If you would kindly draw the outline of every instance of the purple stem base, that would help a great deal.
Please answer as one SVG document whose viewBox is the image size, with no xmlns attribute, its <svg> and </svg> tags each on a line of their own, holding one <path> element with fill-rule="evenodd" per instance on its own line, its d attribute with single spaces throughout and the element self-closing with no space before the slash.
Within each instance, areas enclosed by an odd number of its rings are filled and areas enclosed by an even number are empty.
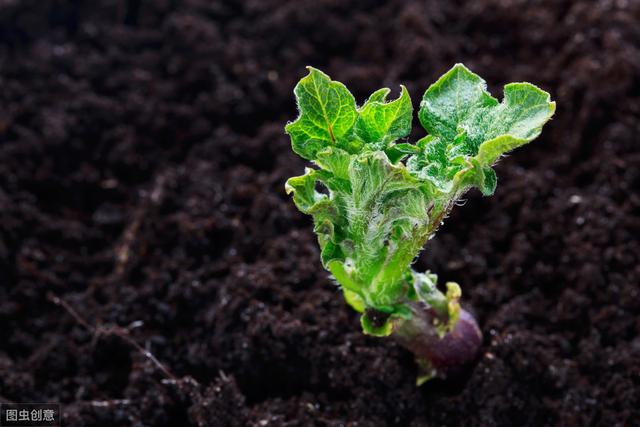
<svg viewBox="0 0 640 427">
<path fill-rule="evenodd" d="M 422 370 L 421 377 L 426 378 L 436 377 L 441 379 L 456 378 L 467 372 L 477 361 L 482 342 L 482 334 L 474 317 L 462 308 L 457 322 L 451 331 L 442 337 L 438 335 L 436 326 L 437 318 L 434 310 L 419 303 L 412 303 L 413 316 L 410 320 L 404 321 L 392 335 L 398 343 L 413 353 Z"/>
</svg>

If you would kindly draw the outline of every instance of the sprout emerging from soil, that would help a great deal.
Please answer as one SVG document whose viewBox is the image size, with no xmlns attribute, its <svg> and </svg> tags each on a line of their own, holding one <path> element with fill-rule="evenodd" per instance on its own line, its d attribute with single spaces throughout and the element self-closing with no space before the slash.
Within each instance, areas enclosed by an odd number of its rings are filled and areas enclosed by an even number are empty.
<svg viewBox="0 0 640 427">
<path fill-rule="evenodd" d="M 294 89 L 300 114 L 298 118 L 286 126 L 294 152 L 313 163 L 316 168 L 306 168 L 304 175 L 288 179 L 286 189 L 301 212 L 312 215 L 321 251 L 321 261 L 341 288 L 348 304 L 361 313 L 361 325 L 366 334 L 391 337 L 414 354 L 421 370 L 418 385 L 433 377 L 447 378 L 462 372 L 476 360 L 482 340 L 481 331 L 472 315 L 460 306 L 461 291 L 457 283 L 446 283 L 444 291 L 438 288 L 437 275 L 413 271 L 410 265 L 461 196 L 474 186 L 487 196 L 494 194 L 497 180 L 493 166 L 503 154 L 535 139 L 556 109 L 548 94 L 530 83 L 512 83 L 504 86 L 504 98 L 501 103 L 487 92 L 485 81 L 461 64 L 457 64 L 424 92 L 417 117 L 428 134 L 414 144 L 397 141 L 408 136 L 412 128 L 413 106 L 407 90 L 403 85 L 397 99 L 389 101 L 387 88 L 375 91 L 360 108 L 345 86 L 312 67 Z"/>
</svg>

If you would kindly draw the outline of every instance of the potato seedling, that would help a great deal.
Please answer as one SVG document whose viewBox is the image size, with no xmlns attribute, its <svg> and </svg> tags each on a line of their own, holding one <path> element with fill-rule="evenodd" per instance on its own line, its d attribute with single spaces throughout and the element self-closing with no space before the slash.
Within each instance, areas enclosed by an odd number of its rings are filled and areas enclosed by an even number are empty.
<svg viewBox="0 0 640 427">
<path fill-rule="evenodd" d="M 361 314 L 361 324 L 365 334 L 393 337 L 403 346 L 413 352 L 420 367 L 419 384 L 433 377 L 448 378 L 468 368 L 477 357 L 483 336 L 473 316 L 460 306 L 461 289 L 456 283 L 446 283 L 443 291 L 438 287 L 436 274 L 415 272 L 410 265 L 460 197 L 471 188 L 477 188 L 486 196 L 494 194 L 497 180 L 493 166 L 503 154 L 535 139 L 556 109 L 548 94 L 530 83 L 511 83 L 504 86 L 504 99 L 500 102 L 488 93 L 484 80 L 458 63 L 425 91 L 418 113 L 419 121 L 428 134 L 414 144 L 400 141 L 411 133 L 413 108 L 407 89 L 402 85 L 398 99 L 386 100 L 390 90 L 386 88 L 375 91 L 360 108 L 346 87 L 315 68 L 294 87 L 300 116 L 286 126 L 294 152 L 313 163 L 314 168 L 306 168 L 304 175 L 288 179 L 286 188 L 299 210 L 312 216 L 321 252 L 321 261 L 340 287 L 347 303 Z"/>
</svg>

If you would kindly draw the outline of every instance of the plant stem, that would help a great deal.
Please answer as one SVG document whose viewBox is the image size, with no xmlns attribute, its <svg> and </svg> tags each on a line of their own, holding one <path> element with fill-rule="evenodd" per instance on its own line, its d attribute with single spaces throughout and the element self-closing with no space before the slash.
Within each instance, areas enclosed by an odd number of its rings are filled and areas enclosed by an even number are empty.
<svg viewBox="0 0 640 427">
<path fill-rule="evenodd" d="M 418 378 L 419 385 L 430 378 L 449 378 L 461 375 L 476 361 L 482 341 L 482 334 L 473 316 L 462 308 L 459 317 L 448 333 L 440 337 L 437 326 L 442 321 L 441 314 L 421 302 L 409 302 L 408 305 L 412 312 L 411 318 L 400 320 L 392 335 L 398 343 L 409 350 L 414 354 L 422 372 Z"/>
</svg>

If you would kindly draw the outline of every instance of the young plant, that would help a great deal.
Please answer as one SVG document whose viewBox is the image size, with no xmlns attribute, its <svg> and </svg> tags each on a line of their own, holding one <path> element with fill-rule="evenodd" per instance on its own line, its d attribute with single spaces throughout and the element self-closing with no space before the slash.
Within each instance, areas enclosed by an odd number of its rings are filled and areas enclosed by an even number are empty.
<svg viewBox="0 0 640 427">
<path fill-rule="evenodd" d="M 392 337 L 414 354 L 420 367 L 419 384 L 433 377 L 448 378 L 469 367 L 477 357 L 483 337 L 473 316 L 460 306 L 461 291 L 457 283 L 447 282 L 444 290 L 439 290 L 436 274 L 412 271 L 411 263 L 461 196 L 474 186 L 487 196 L 494 193 L 497 181 L 493 166 L 503 154 L 536 138 L 556 109 L 548 94 L 530 83 L 511 83 L 504 86 L 504 98 L 501 103 L 487 92 L 485 81 L 461 64 L 457 64 L 425 91 L 418 113 L 419 121 L 429 134 L 413 144 L 397 141 L 408 136 L 412 128 L 412 102 L 404 85 L 397 100 L 387 100 L 388 87 L 375 91 L 360 108 L 346 87 L 315 68 L 294 87 L 300 116 L 284 128 L 291 138 L 293 151 L 317 167 L 304 169 L 306 174 L 288 179 L 286 188 L 299 210 L 312 216 L 321 252 L 321 262 L 342 289 L 346 302 L 361 314 L 361 325 L 366 334 Z"/>
</svg>

